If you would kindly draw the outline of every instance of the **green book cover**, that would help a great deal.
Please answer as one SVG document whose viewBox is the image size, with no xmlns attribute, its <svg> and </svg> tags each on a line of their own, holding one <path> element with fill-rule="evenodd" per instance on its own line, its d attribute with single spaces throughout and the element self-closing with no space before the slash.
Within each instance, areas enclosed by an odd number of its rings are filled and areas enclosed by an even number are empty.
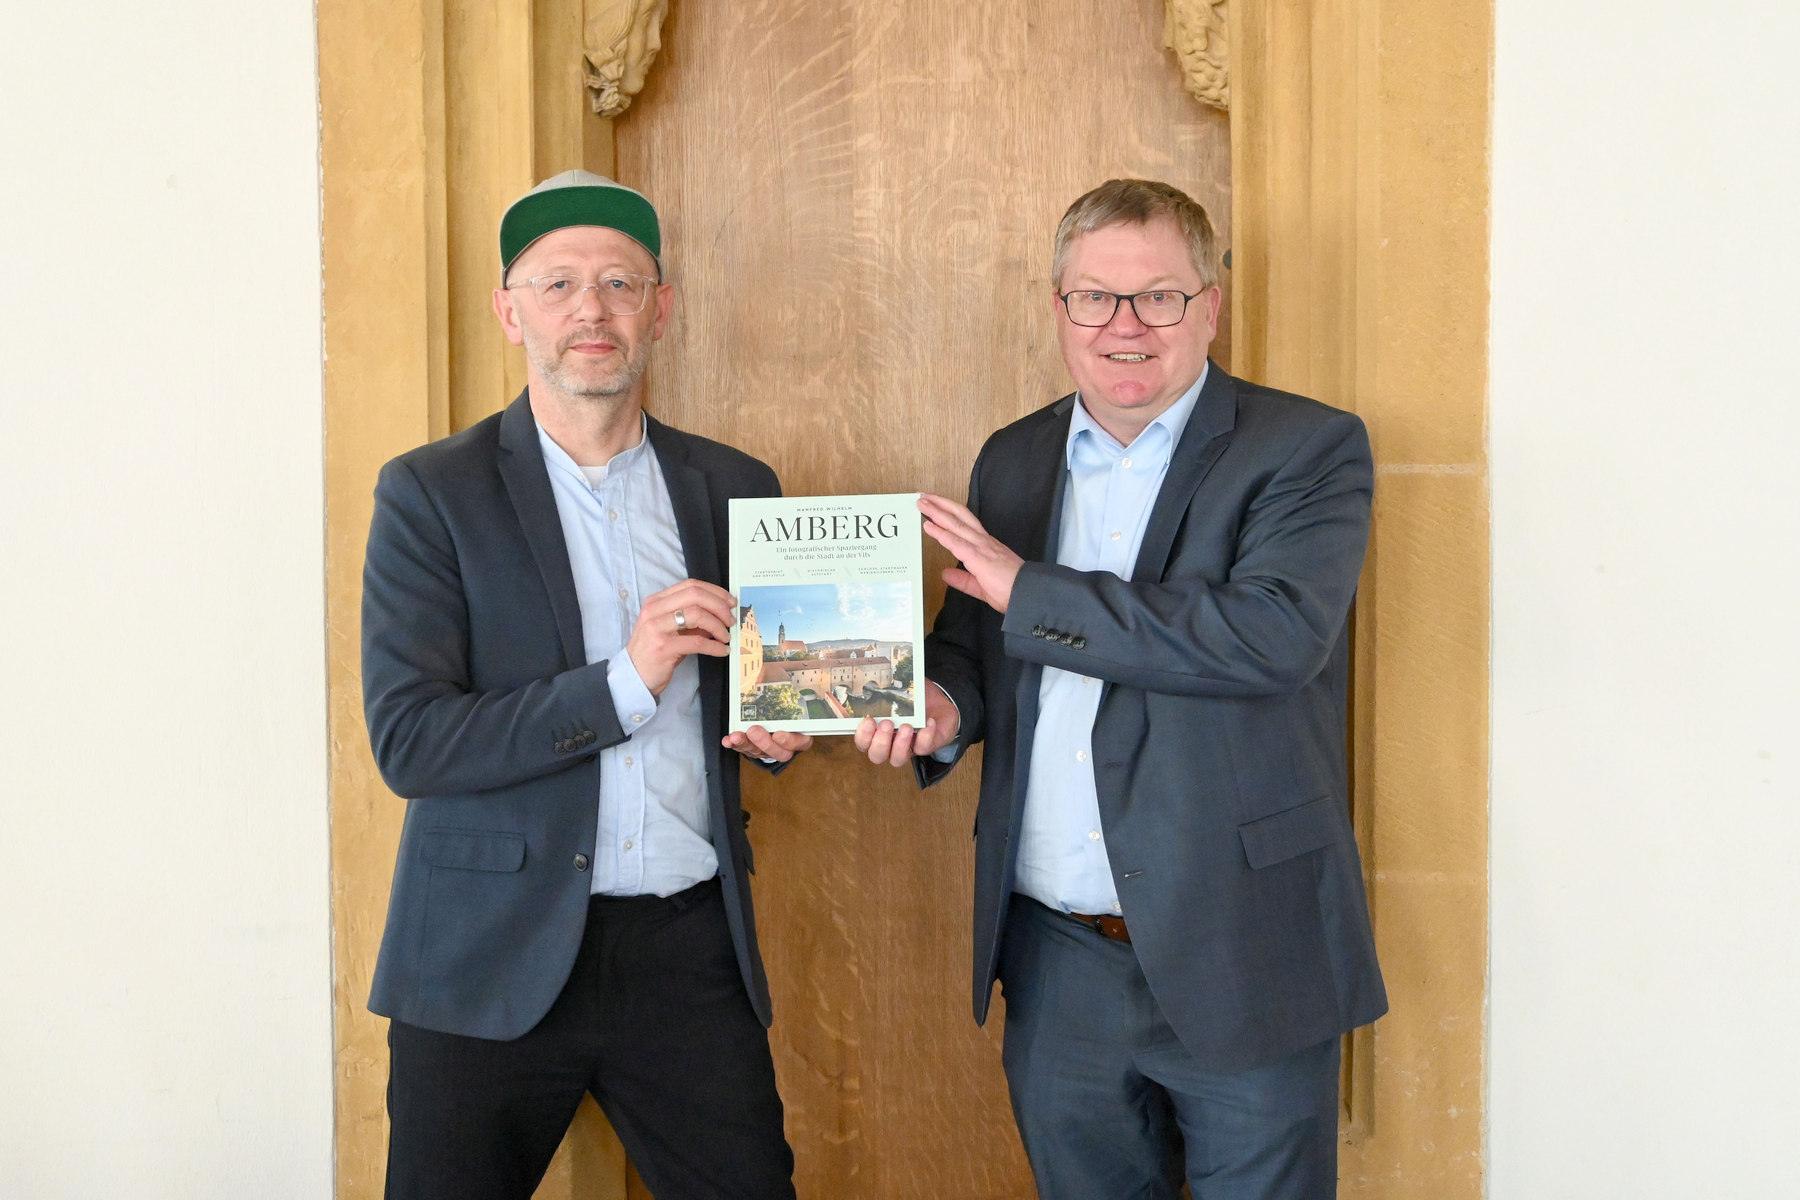
<svg viewBox="0 0 1800 1200">
<path fill-rule="evenodd" d="M 922 727 L 923 637 L 922 522 L 917 493 L 730 500 L 729 585 L 739 604 L 730 660 L 736 685 L 728 727 L 737 732 L 752 726 L 817 734 L 851 734 L 865 716 Z"/>
</svg>

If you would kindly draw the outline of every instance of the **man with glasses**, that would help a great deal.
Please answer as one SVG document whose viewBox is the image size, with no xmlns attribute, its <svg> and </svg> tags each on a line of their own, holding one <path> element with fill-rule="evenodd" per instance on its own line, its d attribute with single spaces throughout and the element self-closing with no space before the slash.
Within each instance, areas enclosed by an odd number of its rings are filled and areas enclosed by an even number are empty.
<svg viewBox="0 0 1800 1200">
<path fill-rule="evenodd" d="M 389 1198 L 529 1198 L 587 1092 L 602 1106 L 646 1182 L 659 1198 L 792 1198 L 792 1166 L 768 1041 L 769 999 L 750 907 L 751 857 L 739 801 L 738 753 L 776 771 L 811 742 L 804 734 L 723 733 L 733 597 L 724 589 L 727 499 L 779 494 L 774 472 L 741 452 L 670 428 L 643 413 L 644 367 L 669 318 L 675 292 L 663 278 L 659 218 L 646 198 L 599 176 L 573 170 L 542 183 L 507 209 L 500 226 L 501 280 L 492 303 L 507 339 L 525 348 L 528 388 L 504 412 L 386 464 L 378 482 L 364 575 L 363 686 L 370 740 L 384 780 L 408 802 L 370 1008 L 391 1018 Z"/>
<path fill-rule="evenodd" d="M 1056 232 L 1052 301 L 1062 356 L 1078 391 L 992 435 L 974 464 L 967 506 L 933 495 L 921 499 L 927 531 L 960 560 L 929 645 L 925 728 L 866 721 L 855 739 L 874 761 L 914 766 L 924 786 L 939 780 L 972 744 L 986 742 L 976 826 L 974 1009 L 984 1021 L 996 977 L 1006 998 L 1004 1061 L 1016 1118 L 1041 1195 L 1050 1200 L 1179 1197 L 1184 1177 L 1195 1200 L 1328 1200 L 1335 1196 L 1340 1034 L 1386 1011 L 1346 799 L 1347 618 L 1367 542 L 1373 473 L 1366 432 L 1356 416 L 1233 378 L 1207 360 L 1220 309 L 1216 247 L 1205 210 L 1168 184 L 1114 179 L 1075 201 Z"/>
</svg>

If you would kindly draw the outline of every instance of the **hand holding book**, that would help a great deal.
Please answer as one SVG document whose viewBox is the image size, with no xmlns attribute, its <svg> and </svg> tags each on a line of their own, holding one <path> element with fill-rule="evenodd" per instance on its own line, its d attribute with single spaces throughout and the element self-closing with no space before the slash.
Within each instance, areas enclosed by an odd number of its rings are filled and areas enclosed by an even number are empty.
<svg viewBox="0 0 1800 1200">
<path fill-rule="evenodd" d="M 867 717 L 855 731 L 854 741 L 858 750 L 866 753 L 872 763 L 905 766 L 916 756 L 928 755 L 954 741 L 960 728 L 960 714 L 946 693 L 935 683 L 927 681 L 925 685 L 926 726 L 920 731 L 907 724 L 896 725 L 890 720 L 877 721 Z"/>
<path fill-rule="evenodd" d="M 730 732 L 722 740 L 722 745 L 748 757 L 757 758 L 765 761 L 788 762 L 794 755 L 811 747 L 814 741 L 810 735 L 791 731 L 769 732 L 760 725 L 752 725 L 747 730 Z"/>
<path fill-rule="evenodd" d="M 716 585 L 690 578 L 646 598 L 625 650 L 647 689 L 655 696 L 661 696 L 681 659 L 697 653 L 721 658 L 730 654 L 730 627 L 734 620 L 735 601 L 729 592 Z"/>
</svg>

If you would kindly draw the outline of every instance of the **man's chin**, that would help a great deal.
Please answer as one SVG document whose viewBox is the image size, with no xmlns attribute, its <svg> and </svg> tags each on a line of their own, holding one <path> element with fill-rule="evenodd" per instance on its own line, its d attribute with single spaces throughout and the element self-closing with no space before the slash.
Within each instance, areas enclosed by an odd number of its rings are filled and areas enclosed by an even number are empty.
<svg viewBox="0 0 1800 1200">
<path fill-rule="evenodd" d="M 616 398 L 630 392 L 638 378 L 628 371 L 612 371 L 601 374 L 591 374 L 565 370 L 560 372 L 554 381 L 559 388 L 571 395 L 597 400 Z"/>
</svg>

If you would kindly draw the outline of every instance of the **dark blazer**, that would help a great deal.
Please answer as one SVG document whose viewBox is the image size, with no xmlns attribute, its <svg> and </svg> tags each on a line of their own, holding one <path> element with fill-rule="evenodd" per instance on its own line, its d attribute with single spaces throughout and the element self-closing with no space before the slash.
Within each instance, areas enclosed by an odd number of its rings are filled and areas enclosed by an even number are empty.
<svg viewBox="0 0 1800 1200">
<path fill-rule="evenodd" d="M 974 1009 L 985 1020 L 1009 903 L 1043 667 L 1054 665 L 1104 682 L 1092 736 L 1094 774 L 1113 876 L 1138 959 L 1170 1025 L 1203 1067 L 1234 1071 L 1261 1065 L 1378 1017 L 1387 1009 L 1346 802 L 1347 620 L 1367 542 L 1373 474 L 1366 432 L 1357 416 L 1232 378 L 1212 366 L 1152 510 L 1131 579 L 1055 565 L 1072 395 L 994 433 L 973 466 L 968 503 L 987 530 L 1025 558 L 1005 615 L 952 590 L 927 642 L 928 671 L 961 710 L 958 749 L 983 741 L 974 906 Z M 920 782 L 933 783 L 953 766 L 919 759 Z"/>
<path fill-rule="evenodd" d="M 364 575 L 362 651 L 365 712 L 376 763 L 389 787 L 408 802 L 369 1008 L 423 1028 L 495 1039 L 520 1037 L 546 1013 L 567 980 L 585 925 L 597 820 L 600 750 L 626 740 L 606 682 L 607 663 L 587 664 L 577 594 L 534 418 L 523 394 L 501 414 L 388 462 L 379 475 Z M 665 475 L 690 577 L 725 584 L 728 498 L 780 494 L 771 468 L 737 450 L 648 421 L 648 437 Z M 728 678 L 724 658 L 699 657 L 711 829 L 734 946 L 752 1006 L 766 1026 L 770 1020 L 768 989 L 756 942 L 748 877 L 753 867 L 740 806 L 737 754 L 720 748 Z"/>
</svg>

